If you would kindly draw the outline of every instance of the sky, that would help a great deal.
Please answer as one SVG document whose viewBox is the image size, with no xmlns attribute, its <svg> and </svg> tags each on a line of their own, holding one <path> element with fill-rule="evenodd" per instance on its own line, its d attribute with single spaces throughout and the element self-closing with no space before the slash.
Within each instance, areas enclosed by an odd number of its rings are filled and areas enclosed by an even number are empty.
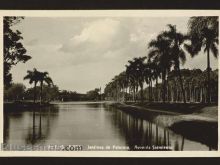
<svg viewBox="0 0 220 165">
<path fill-rule="evenodd" d="M 167 29 L 167 24 L 176 25 L 177 30 L 183 33 L 187 33 L 187 23 L 189 19 L 188 17 L 175 17 L 171 18 L 163 17 L 158 18 L 146 17 L 129 17 L 66 17 L 62 18 L 30 17 L 24 17 L 26 18 L 12 28 L 21 31 L 23 38 L 22 43 L 27 50 L 27 54 L 33 58 L 25 63 L 20 63 L 12 68 L 13 83 L 22 83 L 26 85 L 26 87 L 31 87 L 27 80 L 24 82 L 23 77 L 27 74 L 27 70 L 32 70 L 35 68 L 40 71 L 45 71 L 49 72 L 49 76 L 53 79 L 54 84 L 58 86 L 60 90 L 67 90 L 76 91 L 80 93 L 85 93 L 90 90 L 101 87 L 103 91 L 106 84 L 116 75 L 125 70 L 125 66 L 129 60 L 135 57 L 147 56 L 148 50 L 148 42 L 153 39 L 162 31 Z M 192 59 L 188 53 L 187 56 L 187 61 L 182 67 L 191 69 L 195 68 L 206 69 L 207 65 L 207 56 L 202 52 L 197 56 Z M 211 56 L 211 65 L 213 69 L 216 69 L 218 65 L 218 60 Z"/>
</svg>

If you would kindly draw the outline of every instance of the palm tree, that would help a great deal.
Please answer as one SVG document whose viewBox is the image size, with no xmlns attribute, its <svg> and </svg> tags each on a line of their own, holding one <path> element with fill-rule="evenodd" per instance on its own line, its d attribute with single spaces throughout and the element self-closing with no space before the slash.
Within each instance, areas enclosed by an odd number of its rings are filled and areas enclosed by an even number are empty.
<svg viewBox="0 0 220 165">
<path fill-rule="evenodd" d="M 207 76 L 208 80 L 207 97 L 207 102 L 210 103 L 210 77 L 210 70 L 211 72 L 210 63 L 210 50 L 216 59 L 218 55 L 218 17 L 191 17 L 188 22 L 188 34 L 190 38 L 191 44 L 186 44 L 185 46 L 193 58 L 196 55 L 200 52 L 203 47 L 205 52 L 207 53 Z"/>
<path fill-rule="evenodd" d="M 149 53 L 148 54 L 148 58 L 156 64 L 156 65 L 161 67 L 162 78 L 163 90 L 162 94 L 163 102 L 165 102 L 166 92 L 166 78 L 168 72 L 169 72 L 171 65 L 171 61 L 172 63 L 170 56 L 170 40 L 163 37 L 162 34 L 159 34 L 156 39 L 155 39 L 151 41 L 150 42 L 148 46 L 150 49 Z"/>
<path fill-rule="evenodd" d="M 153 101 L 152 100 L 152 82 L 154 78 L 153 72 L 154 72 L 153 64 L 149 59 L 145 65 L 144 71 L 145 81 L 147 85 L 148 83 L 148 92 L 149 102 Z"/>
<path fill-rule="evenodd" d="M 135 97 L 136 93 L 137 80 L 137 76 L 135 68 L 132 61 L 129 60 L 128 62 L 130 63 L 127 65 L 126 66 L 126 75 L 127 75 L 130 87 L 130 90 L 132 90 L 133 96 L 133 101 L 136 101 L 136 95 Z"/>
<path fill-rule="evenodd" d="M 146 87 L 146 90 L 148 94 L 148 100 L 150 103 L 151 99 L 151 87 L 152 73 L 150 72 L 152 72 L 149 64 L 149 60 L 148 62 L 144 64 L 144 78 L 145 82 L 148 86 L 148 91 Z"/>
<path fill-rule="evenodd" d="M 179 77 L 179 80 L 183 97 L 184 104 L 185 102 L 186 104 L 185 92 L 184 90 L 182 76 L 180 70 L 180 63 L 184 64 L 186 60 L 186 55 L 184 51 L 181 46 L 182 46 L 184 42 L 187 38 L 188 37 L 179 32 L 177 32 L 176 27 L 177 26 L 169 24 L 167 25 L 169 29 L 170 30 L 162 32 L 163 37 L 168 38 L 171 42 L 170 48 L 171 52 L 171 54 L 174 64 L 174 68 L 176 71 Z"/>
<path fill-rule="evenodd" d="M 136 93 L 135 91 L 137 84 L 137 80 L 136 75 L 131 64 L 131 61 L 129 61 L 129 65 L 126 65 L 126 75 L 128 80 L 129 92 L 129 96 L 132 91 L 133 95 L 133 101 L 137 100 L 135 98 Z"/>
<path fill-rule="evenodd" d="M 137 84 L 136 85 L 136 93 L 138 90 L 138 86 L 140 86 L 141 101 L 143 104 L 144 99 L 143 94 L 143 90 L 144 76 L 145 72 L 144 74 L 145 67 L 144 62 L 146 58 L 147 57 L 138 57 L 140 58 L 135 58 L 131 61 L 127 61 L 129 62 L 129 65 L 125 66 L 127 67 L 126 72 L 127 74 L 128 72 L 128 76 L 129 76 L 136 80 Z"/>
<path fill-rule="evenodd" d="M 155 91 L 156 89 L 155 96 L 155 100 L 158 101 L 158 78 L 161 78 L 161 67 L 158 65 L 157 64 L 155 61 L 148 61 L 150 62 L 150 66 L 152 70 L 152 78 L 155 82 Z"/>
<path fill-rule="evenodd" d="M 29 79 L 29 83 L 31 84 L 34 83 L 34 104 L 36 101 L 36 86 L 39 81 L 40 81 L 39 78 L 39 74 L 40 72 L 36 70 L 38 69 L 34 68 L 33 71 L 28 70 L 27 73 L 28 74 L 24 77 L 24 81 L 25 80 Z"/>
<path fill-rule="evenodd" d="M 119 81 L 119 77 L 117 74 L 112 80 L 112 86 L 114 90 L 114 96 L 116 101 L 119 101 L 120 99 L 120 88 Z"/>
<path fill-rule="evenodd" d="M 118 81 L 120 90 L 123 90 L 121 91 L 122 93 L 122 97 L 123 99 L 121 100 L 125 101 L 126 99 L 126 95 L 127 91 L 126 91 L 128 84 L 127 77 L 125 71 L 121 72 L 118 76 Z"/>
<path fill-rule="evenodd" d="M 42 96 L 43 82 L 45 82 L 49 85 L 53 84 L 53 83 L 52 79 L 48 76 L 48 72 L 39 72 L 38 74 L 38 78 L 40 82 L 40 104 L 42 104 Z"/>
</svg>

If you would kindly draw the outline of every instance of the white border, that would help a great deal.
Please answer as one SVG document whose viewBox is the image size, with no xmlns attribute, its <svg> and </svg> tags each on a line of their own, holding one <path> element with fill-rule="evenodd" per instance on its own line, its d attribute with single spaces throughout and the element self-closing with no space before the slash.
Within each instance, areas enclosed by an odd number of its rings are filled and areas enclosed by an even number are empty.
<svg viewBox="0 0 220 165">
<path fill-rule="evenodd" d="M 4 10 L 0 10 L 0 37 L 1 35 L 0 44 L 0 50 L 2 54 L 0 57 L 1 64 L 0 70 L 1 74 L 3 75 L 3 20 L 3 16 L 15 16 L 38 17 L 165 17 L 179 17 L 202 16 L 220 16 L 220 10 L 64 10 Z M 218 151 L 61 151 L 0 151 L 0 156 L 15 157 L 19 156 L 36 157 L 40 156 L 43 157 L 105 157 L 219 157 L 220 155 L 219 148 L 220 144 L 218 140 Z M 0 143 L 4 142 L 3 141 L 3 77 L 1 75 L 0 82 L 0 90 L 2 91 L 0 94 L 0 106 L 1 110 L 0 117 L 0 127 L 2 131 L 0 133 Z M 220 128 L 218 123 L 218 133 Z M 218 120 L 220 115 L 218 114 Z"/>
</svg>

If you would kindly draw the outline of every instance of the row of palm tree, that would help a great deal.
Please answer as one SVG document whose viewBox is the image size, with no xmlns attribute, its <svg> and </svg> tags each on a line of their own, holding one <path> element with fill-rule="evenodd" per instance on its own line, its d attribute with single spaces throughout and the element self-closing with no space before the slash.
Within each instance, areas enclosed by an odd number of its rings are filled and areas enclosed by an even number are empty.
<svg viewBox="0 0 220 165">
<path fill-rule="evenodd" d="M 181 69 L 180 71 L 181 73 L 183 82 L 184 94 L 186 102 L 208 102 L 207 93 L 207 83 L 208 85 L 207 76 L 207 70 L 203 71 L 199 69 L 195 69 L 191 70 L 187 69 Z M 175 71 L 174 70 L 170 72 L 169 73 L 167 79 L 165 98 L 166 101 L 173 102 L 184 102 L 184 98 L 182 92 L 181 86 L 179 81 L 177 80 L 179 79 L 176 75 Z M 211 98 L 212 102 L 217 102 L 218 88 L 218 70 L 213 70 L 215 71 L 211 71 L 210 78 L 210 82 L 212 87 L 211 90 Z M 149 91 L 152 91 L 152 96 L 146 96 L 146 99 L 149 100 L 154 101 L 158 101 L 162 100 L 162 84 L 159 83 L 158 85 L 150 88 L 145 89 L 144 93 L 149 93 Z"/>
<path fill-rule="evenodd" d="M 40 104 L 42 104 L 42 97 L 43 83 L 46 82 L 46 84 L 50 86 L 50 85 L 54 84 L 53 83 L 52 79 L 48 76 L 48 72 L 42 72 L 38 71 L 35 67 L 33 70 L 33 71 L 28 70 L 27 73 L 27 74 L 24 78 L 24 80 L 29 80 L 30 85 L 31 84 L 34 83 L 34 104 L 36 101 L 36 88 L 39 81 L 40 85 Z"/>
<path fill-rule="evenodd" d="M 178 84 L 178 91 L 180 87 L 181 99 L 185 104 L 189 99 L 189 94 L 191 89 L 187 88 L 187 82 L 192 84 L 193 76 L 183 77 L 184 70 L 179 68 L 186 63 L 186 56 L 188 53 L 193 57 L 199 53 L 202 50 L 207 53 L 207 70 L 202 74 L 195 75 L 196 71 L 191 71 L 188 73 L 194 75 L 194 78 L 199 77 L 206 81 L 201 88 L 203 92 L 199 92 L 201 96 L 205 94 L 205 101 L 210 104 L 211 100 L 211 81 L 210 74 L 215 77 L 216 72 L 218 78 L 218 73 L 216 70 L 213 74 L 210 67 L 210 51 L 217 59 L 218 53 L 218 17 L 191 17 L 188 22 L 188 34 L 183 34 L 177 30 L 175 25 L 168 24 L 168 30 L 162 32 L 154 39 L 149 42 L 148 47 L 148 57 L 139 57 L 129 61 L 125 71 L 115 77 L 111 82 L 106 85 L 105 92 L 106 96 L 112 96 L 117 100 L 121 100 L 120 93 L 123 95 L 123 100 L 125 100 L 125 95 L 133 95 L 133 100 L 137 101 L 137 93 L 140 93 L 141 102 L 144 102 L 144 87 L 145 82 L 148 86 L 149 101 L 151 102 L 154 94 L 154 100 L 159 101 L 159 92 L 162 96 L 162 102 L 169 101 L 168 93 L 172 93 L 174 97 L 174 90 L 171 91 L 172 86 L 170 87 L 173 78 L 174 82 Z M 162 80 L 161 84 L 158 84 L 158 80 Z M 177 85 L 175 85 L 176 91 L 177 89 Z M 129 91 L 127 94 L 127 87 Z M 218 82 L 218 79 L 214 80 Z"/>
<path fill-rule="evenodd" d="M 208 102 L 209 98 L 212 102 L 217 102 L 218 88 L 218 70 L 211 71 L 210 74 L 210 81 L 209 79 L 212 89 L 211 87 L 210 94 L 210 99 L 208 96 L 208 87 L 207 70 L 203 71 L 203 72 L 199 69 L 195 69 L 191 70 L 187 69 L 182 69 L 181 72 L 182 77 L 183 81 L 184 92 L 185 100 L 188 102 Z M 167 96 L 169 101 L 179 101 L 183 100 L 182 96 L 180 92 L 180 87 L 177 79 L 174 71 L 173 71 L 169 73 L 168 78 L 168 88 L 169 90 Z"/>
<path fill-rule="evenodd" d="M 184 91 L 184 95 L 187 102 L 204 102 L 202 103 L 208 102 L 207 93 L 207 86 L 208 82 L 207 77 L 207 70 L 203 71 L 199 69 L 195 69 L 191 70 L 187 69 L 181 69 L 180 72 L 181 72 Z M 110 83 L 106 86 L 105 90 L 106 98 L 109 99 L 113 99 L 119 101 L 136 101 L 142 97 L 141 90 L 134 94 L 133 86 L 129 85 L 126 81 L 124 74 L 126 72 L 122 72 L 122 73 L 115 77 L 114 80 L 118 80 Z M 165 100 L 169 102 L 184 102 L 184 98 L 183 98 L 181 86 L 175 70 L 173 70 L 168 73 L 166 87 Z M 158 80 L 154 78 L 153 74 L 149 79 L 145 78 L 148 83 L 144 83 L 148 85 L 143 91 L 144 95 L 143 100 L 147 100 L 150 102 L 161 102 L 163 99 L 163 87 L 162 83 L 158 83 Z M 218 98 L 218 68 L 210 73 L 211 94 L 211 98 L 212 102 L 217 102 Z M 125 82 L 125 84 L 119 83 L 118 86 L 116 82 Z M 117 85 L 117 89 L 115 88 L 114 84 Z M 154 86 L 152 85 L 154 80 Z"/>
</svg>

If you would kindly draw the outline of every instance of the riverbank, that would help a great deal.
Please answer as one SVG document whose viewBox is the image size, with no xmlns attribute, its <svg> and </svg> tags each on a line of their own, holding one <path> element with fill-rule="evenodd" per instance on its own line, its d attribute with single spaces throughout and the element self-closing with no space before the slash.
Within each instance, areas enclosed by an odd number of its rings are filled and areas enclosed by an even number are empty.
<svg viewBox="0 0 220 165">
<path fill-rule="evenodd" d="M 206 144 L 212 148 L 217 149 L 218 137 L 218 106 L 214 105 L 209 106 L 204 104 L 163 104 L 161 103 L 153 104 L 127 103 L 114 103 L 110 105 L 125 112 L 143 118 L 159 125 L 166 128 L 170 129 L 175 132 L 180 134 L 189 139 L 201 142 L 201 143 Z"/>
<path fill-rule="evenodd" d="M 156 110 L 162 110 L 168 112 L 174 112 L 184 114 L 190 114 L 195 112 L 199 112 L 202 109 L 206 107 L 216 107 L 216 109 L 218 105 L 213 103 L 209 105 L 204 103 L 205 104 L 199 103 L 185 103 L 187 104 L 181 103 L 145 103 L 147 102 L 143 103 L 137 102 L 138 103 L 130 102 L 126 102 L 125 104 L 127 105 L 140 106 L 144 108 L 148 108 Z"/>
</svg>

